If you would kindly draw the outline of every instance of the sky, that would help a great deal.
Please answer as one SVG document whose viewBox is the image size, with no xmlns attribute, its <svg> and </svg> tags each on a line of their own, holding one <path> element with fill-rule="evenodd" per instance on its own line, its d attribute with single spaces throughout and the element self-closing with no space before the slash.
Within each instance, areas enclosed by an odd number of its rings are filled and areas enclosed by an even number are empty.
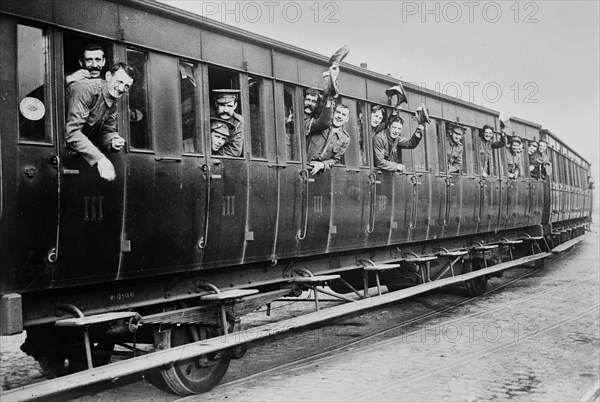
<svg viewBox="0 0 600 402">
<path fill-rule="evenodd" d="M 540 124 L 564 141 L 593 165 L 594 176 L 600 183 L 600 4 L 599 0 L 579 1 L 346 1 L 229 1 L 161 0 L 166 4 L 327 56 L 346 43 L 351 51 L 344 61 L 356 65 L 366 61 L 369 69 L 384 74 L 499 111 L 502 119 L 513 116 Z M 596 204 L 600 198 L 595 194 Z"/>
</svg>

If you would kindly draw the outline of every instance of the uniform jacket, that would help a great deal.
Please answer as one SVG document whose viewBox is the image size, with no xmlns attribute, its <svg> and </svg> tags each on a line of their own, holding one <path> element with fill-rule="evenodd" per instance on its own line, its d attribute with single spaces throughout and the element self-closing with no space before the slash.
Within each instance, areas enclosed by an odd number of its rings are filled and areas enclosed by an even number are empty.
<svg viewBox="0 0 600 402">
<path fill-rule="evenodd" d="M 552 172 L 550 160 L 547 152 L 542 153 L 538 150 L 535 154 L 534 152 L 536 168 L 541 175 L 540 177 L 543 179 Z"/>
<path fill-rule="evenodd" d="M 224 146 L 220 148 L 217 154 L 219 155 L 239 157 L 242 156 L 243 148 L 244 135 L 243 131 L 244 127 L 244 120 L 242 116 L 238 113 L 234 112 L 233 116 L 229 119 L 225 120 L 232 124 L 234 128 L 230 129 L 230 136 L 228 140 Z M 213 112 L 212 112 L 210 117 L 221 118 Z"/>
<path fill-rule="evenodd" d="M 462 161 L 463 147 L 462 143 L 455 143 L 450 137 L 447 140 L 446 152 L 448 167 L 448 173 L 460 173 L 462 169 Z"/>
<path fill-rule="evenodd" d="M 481 137 L 480 141 L 480 145 L 479 149 L 480 155 L 480 161 L 481 171 L 489 175 L 491 174 L 490 165 L 492 158 L 492 150 L 495 149 L 504 147 L 506 144 L 504 135 L 503 137 L 502 135 L 500 140 L 495 142 L 487 141 Z"/>
<path fill-rule="evenodd" d="M 519 153 L 513 153 L 511 149 L 507 149 L 506 156 L 507 163 L 508 173 L 513 173 L 515 178 L 519 177 L 520 175 L 521 154 Z"/>
<path fill-rule="evenodd" d="M 374 160 L 375 166 L 383 170 L 396 171 L 399 165 L 402 161 L 401 153 L 398 149 L 413 149 L 420 143 L 422 136 L 417 136 L 417 130 L 410 139 L 399 137 L 392 139 L 387 128 L 383 130 L 373 136 Z"/>
<path fill-rule="evenodd" d="M 109 94 L 106 82 L 100 79 L 91 79 L 72 83 L 67 87 L 66 92 L 68 111 L 66 122 L 65 141 L 69 147 L 80 154 L 91 167 L 104 157 L 103 153 L 98 149 L 97 145 L 107 151 L 111 151 L 111 139 L 117 135 L 116 103 L 114 98 Z"/>
<path fill-rule="evenodd" d="M 334 127 L 331 123 L 334 103 L 330 102 L 331 104 L 326 106 L 318 119 L 313 122 L 310 127 L 307 138 L 307 161 L 319 161 L 324 163 L 326 170 L 340 161 L 350 142 L 350 137 L 343 127 Z"/>
</svg>

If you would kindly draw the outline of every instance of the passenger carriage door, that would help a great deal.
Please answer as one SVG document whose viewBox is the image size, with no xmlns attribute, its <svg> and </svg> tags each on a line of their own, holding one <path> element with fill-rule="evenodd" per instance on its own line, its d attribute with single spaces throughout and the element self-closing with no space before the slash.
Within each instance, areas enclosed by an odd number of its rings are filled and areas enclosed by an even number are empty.
<svg viewBox="0 0 600 402">
<path fill-rule="evenodd" d="M 527 220 L 526 224 L 529 226 L 541 224 L 544 202 L 544 180 L 540 177 L 532 177 L 530 168 L 528 161 L 526 164 L 527 168 L 528 182 L 528 195 L 526 216 Z M 529 158 L 527 154 L 526 158 Z"/>
<path fill-rule="evenodd" d="M 204 86 L 203 97 L 211 102 L 204 105 L 204 112 L 208 115 L 210 108 L 214 103 L 215 97 L 211 90 L 218 89 L 243 89 L 238 95 L 236 113 L 244 115 L 242 155 L 237 156 L 212 154 L 211 143 L 210 119 L 206 119 L 203 125 L 204 131 L 205 150 L 207 157 L 207 163 L 202 167 L 206 185 L 207 206 L 205 212 L 206 219 L 203 231 L 198 242 L 199 248 L 203 250 L 203 267 L 207 267 L 230 264 L 240 264 L 243 260 L 247 233 L 246 228 L 249 164 L 246 160 L 249 156 L 248 141 L 250 130 L 250 114 L 243 110 L 248 93 L 240 84 L 244 77 L 235 71 L 209 66 L 204 71 Z"/>
<path fill-rule="evenodd" d="M 480 189 L 480 178 L 481 170 L 478 162 L 479 146 L 478 142 L 479 136 L 479 129 L 472 127 L 466 127 L 464 142 L 464 153 L 463 174 L 461 177 L 461 200 L 460 231 L 460 235 L 476 233 L 480 220 L 482 209 L 482 202 Z M 465 111 L 464 118 L 471 120 L 469 124 L 475 124 L 473 111 Z"/>
<path fill-rule="evenodd" d="M 117 178 L 110 182 L 101 178 L 96 165 L 90 166 L 81 155 L 66 146 L 65 140 L 65 113 L 61 113 L 58 120 L 60 172 L 60 211 L 58 252 L 57 256 L 60 268 L 56 273 L 54 278 L 57 284 L 74 283 L 82 283 L 112 278 L 116 275 L 119 265 L 121 245 L 120 238 L 123 219 L 124 187 L 126 171 L 124 152 L 116 153 L 107 152 L 100 147 L 99 134 L 89 136 L 93 142 L 113 164 Z M 63 40 L 64 74 L 77 70 L 79 66 L 77 60 L 79 56 L 73 49 L 80 49 L 80 44 L 90 39 L 64 33 Z M 102 46 L 105 52 L 106 64 L 111 65 L 113 49 L 110 43 L 103 42 Z M 68 109 L 66 96 L 57 101 Z M 58 94 L 65 93 L 62 76 Z M 123 100 L 117 100 L 117 110 L 122 110 Z"/>
<path fill-rule="evenodd" d="M 398 218 L 396 215 L 395 204 L 402 205 L 401 202 L 395 200 L 396 190 L 396 180 L 400 173 L 382 170 L 374 166 L 375 162 L 372 162 L 373 169 L 369 175 L 369 198 L 367 201 L 369 208 L 369 217 L 366 229 L 368 237 L 368 246 L 375 246 L 388 245 L 397 234 L 399 230 L 403 231 L 405 235 L 408 228 L 403 228 L 402 225 L 403 212 Z M 388 107 L 383 121 L 387 121 L 392 110 Z M 375 133 L 371 132 L 371 146 L 373 143 L 373 137 Z M 371 154 L 372 156 L 374 151 L 372 148 Z"/>
<path fill-rule="evenodd" d="M 275 82 L 275 107 L 278 151 L 279 157 L 277 163 L 273 164 L 272 169 L 277 171 L 276 183 L 278 194 L 277 234 L 272 259 L 295 255 L 300 245 L 301 239 L 306 237 L 308 201 L 308 188 L 311 183 L 308 173 L 304 168 L 305 162 L 305 137 L 303 121 L 303 100 L 304 96 L 302 88 L 291 85 Z"/>
<path fill-rule="evenodd" d="M 0 110 L 1 152 L 0 159 L 3 163 L 0 169 L 0 214 L 3 226 L 17 229 L 2 237 L 2 289 L 37 288 L 49 286 L 55 269 L 59 250 L 57 235 L 58 227 L 58 206 L 60 190 L 60 159 L 58 153 L 57 119 L 62 108 L 56 109 L 55 82 L 62 83 L 62 75 L 53 68 L 55 51 L 59 44 L 55 39 L 54 29 L 16 23 L 14 19 L 0 15 L 0 53 L 6 56 L 0 59 L 0 69 L 2 73 L 2 106 Z"/>
</svg>

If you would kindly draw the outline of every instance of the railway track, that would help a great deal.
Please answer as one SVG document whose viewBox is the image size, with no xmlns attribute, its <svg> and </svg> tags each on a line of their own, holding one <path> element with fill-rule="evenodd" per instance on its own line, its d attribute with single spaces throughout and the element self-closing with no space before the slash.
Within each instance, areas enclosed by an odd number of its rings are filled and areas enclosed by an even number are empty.
<svg viewBox="0 0 600 402">
<path fill-rule="evenodd" d="M 234 361 L 222 382 L 223 386 L 234 386 L 256 377 L 319 360 L 366 344 L 409 333 L 416 328 L 440 317 L 450 314 L 460 308 L 472 304 L 539 272 L 530 268 L 516 268 L 505 273 L 503 278 L 491 282 L 492 287 L 482 296 L 472 298 L 464 296 L 461 285 L 457 284 L 448 286 L 449 291 L 439 292 L 434 295 L 428 294 L 373 310 L 367 313 L 357 313 L 345 318 L 340 318 L 292 332 L 252 342 L 245 358 L 239 361 Z M 157 390 L 144 381 L 144 372 L 141 380 L 139 375 L 119 380 L 112 384 L 105 383 L 85 390 L 72 392 L 64 396 L 69 399 L 93 400 L 98 397 L 107 398 L 122 398 L 125 394 L 137 399 L 146 393 L 156 395 Z M 274 325 L 280 316 L 299 315 L 313 308 L 309 303 L 280 303 L 280 308 L 274 307 L 272 321 Z M 546 261 L 546 269 L 550 269 L 567 255 L 563 254 Z M 264 310 L 254 313 L 255 323 L 264 324 Z M 163 392 L 160 400 L 173 400 L 177 397 Z M 562 286 L 571 286 L 578 281 L 572 281 Z M 528 298 L 523 298 L 515 302 L 525 303 Z"/>
<path fill-rule="evenodd" d="M 344 370 L 342 377 L 352 377 L 351 373 L 356 372 L 354 379 L 369 382 L 365 377 L 365 371 L 357 367 L 355 355 L 378 354 L 377 350 L 392 350 L 399 344 L 404 344 L 405 351 L 412 345 L 422 346 L 423 326 L 432 329 L 441 321 L 446 328 L 464 326 L 465 323 L 484 322 L 492 317 L 504 317 L 518 314 L 550 299 L 563 300 L 575 299 L 584 287 L 593 287 L 588 278 L 555 282 L 551 281 L 541 290 L 537 285 L 535 291 L 524 294 L 514 286 L 528 277 L 539 275 L 539 270 L 522 273 L 504 281 L 480 297 L 453 302 L 447 306 L 447 299 L 432 295 L 426 299 L 434 304 L 430 307 L 441 307 L 436 311 L 419 314 L 401 323 L 376 329 L 367 334 L 308 355 L 237 379 L 224 378 L 224 383 L 205 396 L 202 400 L 242 400 L 253 399 L 257 394 L 246 390 L 273 383 L 273 387 L 266 386 L 264 390 L 265 400 L 269 400 L 279 389 L 272 379 L 277 378 L 279 383 L 288 383 L 290 389 L 302 388 L 302 383 L 294 382 L 293 372 L 300 378 L 318 370 L 312 378 L 317 383 L 311 393 L 313 399 L 329 399 L 331 394 L 319 393 L 318 376 L 330 374 L 330 387 L 341 390 L 335 397 L 340 400 L 386 400 L 392 396 L 409 395 L 414 399 L 421 398 L 405 391 L 428 378 L 433 385 L 440 377 L 449 377 L 456 371 L 463 371 L 486 360 L 497 361 L 519 348 L 526 349 L 544 342 L 543 338 L 571 341 L 565 334 L 582 320 L 593 320 L 597 315 L 600 306 L 596 303 L 570 312 L 570 303 L 565 303 L 563 307 L 546 311 L 541 309 L 535 328 L 522 328 L 520 333 L 509 333 L 507 338 L 481 345 L 453 345 L 451 359 L 437 359 L 433 364 L 431 357 L 438 351 L 428 350 L 416 351 L 414 356 L 403 355 L 407 360 L 401 364 L 408 366 L 405 370 L 394 367 L 397 376 L 388 385 L 367 387 L 361 392 L 345 395 L 344 390 L 355 387 L 355 383 L 345 383 L 334 376 L 336 363 L 338 370 Z M 516 397 L 531 388 L 541 388 L 539 384 L 523 384 L 530 378 L 522 375 L 510 383 L 501 384 L 498 397 Z M 502 293 L 493 295 L 503 289 L 512 289 L 511 300 L 498 302 L 491 308 L 479 309 L 471 314 L 462 314 L 465 310 L 494 298 L 503 297 Z M 508 376 L 517 376 L 520 360 L 507 365 Z M 538 367 L 534 362 L 532 378 L 552 369 Z M 547 265 L 546 270 L 554 268 L 566 255 Z M 298 394 L 297 400 L 312 400 L 307 394 Z M 475 398 L 494 399 L 490 395 L 480 394 Z M 553 362 L 552 365 L 564 370 L 564 364 Z M 298 336 L 291 336 L 289 343 L 297 342 Z M 580 367 L 572 367 L 568 372 L 576 372 Z M 534 354 L 533 360 L 545 358 L 541 357 Z M 260 345 L 253 349 L 260 354 Z M 286 399 L 286 394 L 277 394 L 281 398 Z M 382 369 L 374 368 L 375 373 Z M 412 300 L 401 304 L 410 304 Z M 348 320 L 343 323 L 348 327 Z M 414 354 L 411 346 L 410 355 Z"/>
<path fill-rule="evenodd" d="M 392 306 L 385 306 L 376 311 L 336 320 L 332 323 L 325 323 L 317 328 L 308 328 L 295 333 L 282 335 L 285 339 L 277 340 L 277 349 L 286 350 L 294 350 L 290 345 L 297 344 L 302 337 L 322 340 L 330 334 L 339 342 L 334 345 L 325 345 L 316 352 L 299 356 L 290 361 L 284 361 L 262 370 L 261 363 L 254 367 L 254 362 L 260 362 L 261 355 L 270 354 L 268 350 L 273 344 L 264 340 L 253 343 L 244 359 L 232 364 L 231 374 L 224 376 L 222 384 L 235 384 L 250 380 L 255 376 L 276 372 L 288 368 L 312 362 L 361 345 L 399 336 L 406 336 L 410 331 L 428 321 L 440 317 L 445 316 L 462 307 L 474 304 L 528 277 L 539 274 L 540 270 L 528 268 L 518 268 L 506 273 L 506 278 L 488 290 L 483 295 L 474 297 L 462 296 L 460 286 L 454 286 L 449 293 L 442 291 L 433 296 L 429 294 L 410 299 Z M 510 304 L 527 302 L 531 297 L 539 297 L 547 292 L 551 292 L 579 284 L 583 280 L 574 280 L 551 290 L 516 300 Z M 381 311 L 389 311 L 399 322 L 389 325 L 382 325 Z M 544 270 L 549 269 L 562 260 L 567 258 L 568 254 L 563 254 L 546 261 Z M 348 333 L 348 328 L 365 328 L 365 334 L 357 334 L 356 329 L 348 340 L 344 340 L 344 333 Z M 491 309 L 486 311 L 456 319 L 456 321 L 471 318 L 494 311 Z M 421 314 L 407 313 L 406 310 L 414 311 L 427 310 Z M 326 331 L 327 327 L 332 330 L 338 327 L 339 331 Z M 508 303 L 497 309 L 506 308 Z M 246 367 L 236 369 L 236 365 Z M 361 321 L 365 321 L 369 323 L 362 325 Z M 319 335 L 319 331 L 324 333 Z"/>
</svg>

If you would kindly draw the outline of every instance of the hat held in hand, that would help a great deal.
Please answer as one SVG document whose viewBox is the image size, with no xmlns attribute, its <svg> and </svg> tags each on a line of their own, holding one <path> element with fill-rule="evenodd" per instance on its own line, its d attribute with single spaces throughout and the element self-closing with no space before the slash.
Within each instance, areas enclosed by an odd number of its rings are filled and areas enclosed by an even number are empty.
<svg viewBox="0 0 600 402">
<path fill-rule="evenodd" d="M 430 124 L 431 122 L 430 117 L 429 119 L 428 111 L 425 105 L 421 104 L 422 105 L 418 107 L 415 112 L 415 117 L 418 123 L 421 124 Z"/>
<path fill-rule="evenodd" d="M 323 89 L 325 97 L 330 97 L 337 98 L 339 94 L 338 78 L 339 72 L 339 67 L 336 65 L 332 65 L 327 71 L 323 72 Z"/>
<path fill-rule="evenodd" d="M 391 98 L 396 95 L 397 96 L 397 100 L 396 107 L 402 104 L 407 102 L 407 98 L 406 93 L 401 83 L 399 83 L 399 84 L 393 87 L 387 89 L 385 92 L 388 97 Z"/>
<path fill-rule="evenodd" d="M 346 45 L 344 45 L 333 54 L 329 59 L 329 61 L 332 65 L 341 63 L 346 56 L 348 55 L 349 51 L 349 47 Z"/>
</svg>

